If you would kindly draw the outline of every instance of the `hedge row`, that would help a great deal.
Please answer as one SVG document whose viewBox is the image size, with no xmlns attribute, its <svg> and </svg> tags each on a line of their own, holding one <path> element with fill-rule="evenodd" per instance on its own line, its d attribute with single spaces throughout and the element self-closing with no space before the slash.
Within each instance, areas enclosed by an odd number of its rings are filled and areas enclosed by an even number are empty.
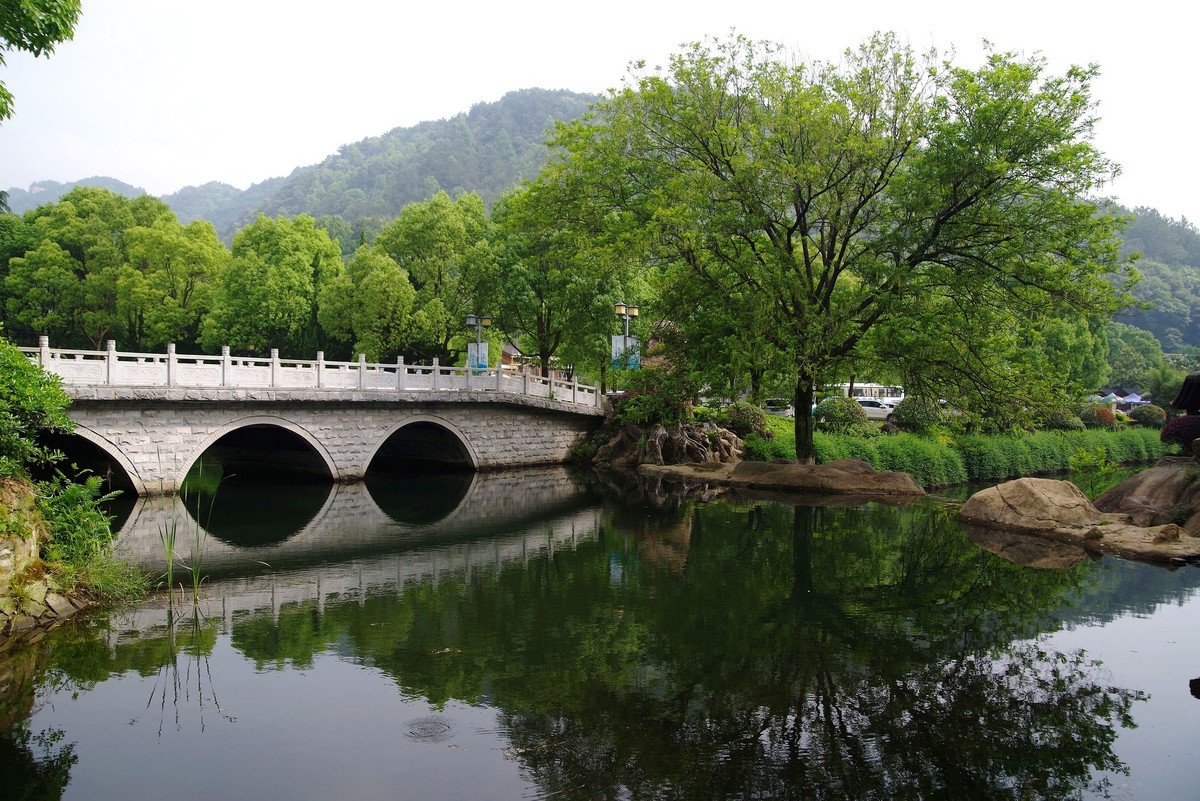
<svg viewBox="0 0 1200 801">
<path fill-rule="evenodd" d="M 817 432 L 813 437 L 817 462 L 824 463 L 843 458 L 863 459 L 876 469 L 909 472 L 924 487 L 940 486 L 978 480 L 995 480 L 1045 473 L 1063 472 L 1069 469 L 1071 457 L 1083 450 L 1103 449 L 1106 459 L 1116 463 L 1134 463 L 1152 461 L 1164 455 L 1166 447 L 1159 439 L 1159 431 L 1147 428 L 1129 428 L 1124 430 L 1050 431 L 1027 434 L 965 435 L 938 438 L 905 433 L 866 438 Z M 747 458 L 767 459 L 779 457 L 795 458 L 794 440 L 780 438 L 768 440 L 756 438 L 758 449 L 751 447 Z"/>
</svg>

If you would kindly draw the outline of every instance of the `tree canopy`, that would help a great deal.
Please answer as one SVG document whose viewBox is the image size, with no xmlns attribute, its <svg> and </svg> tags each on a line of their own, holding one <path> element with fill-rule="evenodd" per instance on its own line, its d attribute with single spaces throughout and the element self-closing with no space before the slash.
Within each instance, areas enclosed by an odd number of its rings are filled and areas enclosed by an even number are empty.
<svg viewBox="0 0 1200 801">
<path fill-rule="evenodd" d="M 80 0 L 21 0 L 21 2 L 0 2 L 0 68 L 5 64 L 4 53 L 15 49 L 26 52 L 38 57 L 52 53 L 56 45 L 72 38 L 80 12 Z M 0 121 L 12 117 L 14 97 L 0 81 Z"/>
<path fill-rule="evenodd" d="M 813 391 L 842 365 L 869 350 L 875 359 L 943 397 L 1002 398 L 1009 407 L 1065 396 L 1053 352 L 1027 347 L 1033 335 L 1050 321 L 1109 314 L 1124 302 L 1109 276 L 1121 273 L 1116 216 L 1086 199 L 1114 174 L 1114 166 L 1092 146 L 1094 66 L 1047 76 L 1043 58 L 991 52 L 978 70 L 915 54 L 890 35 L 877 35 L 835 64 L 793 62 L 775 46 L 737 36 L 691 45 L 654 72 L 634 64 L 629 83 L 597 104 L 594 115 L 557 131 L 558 156 L 551 168 L 583 188 L 579 203 L 592 211 L 576 215 L 612 237 L 639 231 L 634 253 L 664 287 L 660 316 L 678 326 L 694 319 L 693 308 L 669 301 L 701 294 L 724 301 L 735 327 L 755 332 L 756 346 L 778 352 L 789 364 L 794 387 L 798 458 L 811 460 Z"/>
</svg>

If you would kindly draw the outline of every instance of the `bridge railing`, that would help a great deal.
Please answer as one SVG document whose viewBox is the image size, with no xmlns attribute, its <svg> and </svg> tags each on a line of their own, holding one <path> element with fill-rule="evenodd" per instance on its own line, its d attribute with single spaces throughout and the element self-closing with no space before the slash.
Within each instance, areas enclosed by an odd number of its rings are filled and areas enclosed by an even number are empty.
<svg viewBox="0 0 1200 801">
<path fill-rule="evenodd" d="M 174 345 L 168 345 L 166 354 L 119 352 L 111 339 L 105 351 L 51 349 L 47 337 L 40 337 L 38 348 L 20 348 L 31 360 L 69 385 L 112 386 L 171 386 L 205 388 L 255 388 L 502 392 L 592 407 L 599 404 L 599 394 L 594 387 L 567 380 L 548 378 L 532 374 L 527 367 L 500 366 L 484 369 L 440 365 L 436 358 L 431 365 L 408 365 L 402 358 L 394 363 L 368 363 L 362 355 L 357 362 L 328 361 L 320 351 L 313 360 L 281 359 L 274 348 L 268 358 L 232 356 L 226 346 L 218 356 L 176 353 Z"/>
</svg>

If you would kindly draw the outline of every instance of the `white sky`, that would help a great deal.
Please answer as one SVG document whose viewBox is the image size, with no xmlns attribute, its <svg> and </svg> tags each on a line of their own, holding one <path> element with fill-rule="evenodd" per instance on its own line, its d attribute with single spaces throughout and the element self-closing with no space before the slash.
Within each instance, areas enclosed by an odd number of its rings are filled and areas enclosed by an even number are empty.
<svg viewBox="0 0 1200 801">
<path fill-rule="evenodd" d="M 448 117 L 517 89 L 535 87 L 597 92 L 619 85 L 632 59 L 658 64 L 681 43 L 735 30 L 752 38 L 774 40 L 809 58 L 833 59 L 877 30 L 892 30 L 916 49 L 956 47 L 961 65 L 978 66 L 981 40 L 987 38 L 1000 49 L 1045 54 L 1056 73 L 1070 64 L 1099 63 L 1102 72 L 1094 93 L 1100 104 L 1096 144 L 1124 170 L 1108 193 L 1130 206 L 1152 206 L 1168 216 L 1200 222 L 1200 164 L 1194 154 L 1200 109 L 1193 92 L 1200 13 L 1193 2 L 1079 5 L 1053 0 L 978 3 L 971 0 L 855 0 L 843 3 L 779 0 L 551 2 L 547 0 L 412 2 L 277 0 L 85 0 L 74 40 L 60 45 L 48 60 L 11 52 L 0 75 L 16 98 L 15 116 L 0 126 L 0 188 L 26 188 L 36 180 L 71 181 L 102 174 L 117 178 L 159 195 L 214 180 L 243 187 L 321 160 L 342 145 L 425 120 Z"/>
</svg>

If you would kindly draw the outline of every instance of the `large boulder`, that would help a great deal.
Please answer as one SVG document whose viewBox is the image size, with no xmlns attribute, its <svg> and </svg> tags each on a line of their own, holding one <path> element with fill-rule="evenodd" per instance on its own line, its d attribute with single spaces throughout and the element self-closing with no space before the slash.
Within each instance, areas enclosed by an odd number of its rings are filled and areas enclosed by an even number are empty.
<svg viewBox="0 0 1200 801">
<path fill-rule="evenodd" d="M 1022 478 L 982 490 L 971 497 L 960 510 L 959 519 L 966 524 L 993 529 L 1039 535 L 1080 545 L 1086 549 L 1153 561 L 1190 561 L 1200 558 L 1200 539 L 1174 523 L 1140 527 L 1128 514 L 1099 511 L 1071 482 L 1036 478 Z"/>
<path fill-rule="evenodd" d="M 1097 498 L 1094 505 L 1099 511 L 1127 514 L 1135 525 L 1150 526 L 1171 523 L 1180 524 L 1191 536 L 1200 536 L 1200 466 L 1195 459 L 1183 457 L 1166 457 L 1150 468 L 1139 473 Z"/>
<path fill-rule="evenodd" d="M 842 459 L 819 465 L 805 465 L 792 462 L 740 462 L 731 471 L 728 482 L 729 486 L 825 494 L 920 496 L 926 493 L 910 474 L 890 471 L 876 472 L 869 463 L 856 459 Z"/>
</svg>

